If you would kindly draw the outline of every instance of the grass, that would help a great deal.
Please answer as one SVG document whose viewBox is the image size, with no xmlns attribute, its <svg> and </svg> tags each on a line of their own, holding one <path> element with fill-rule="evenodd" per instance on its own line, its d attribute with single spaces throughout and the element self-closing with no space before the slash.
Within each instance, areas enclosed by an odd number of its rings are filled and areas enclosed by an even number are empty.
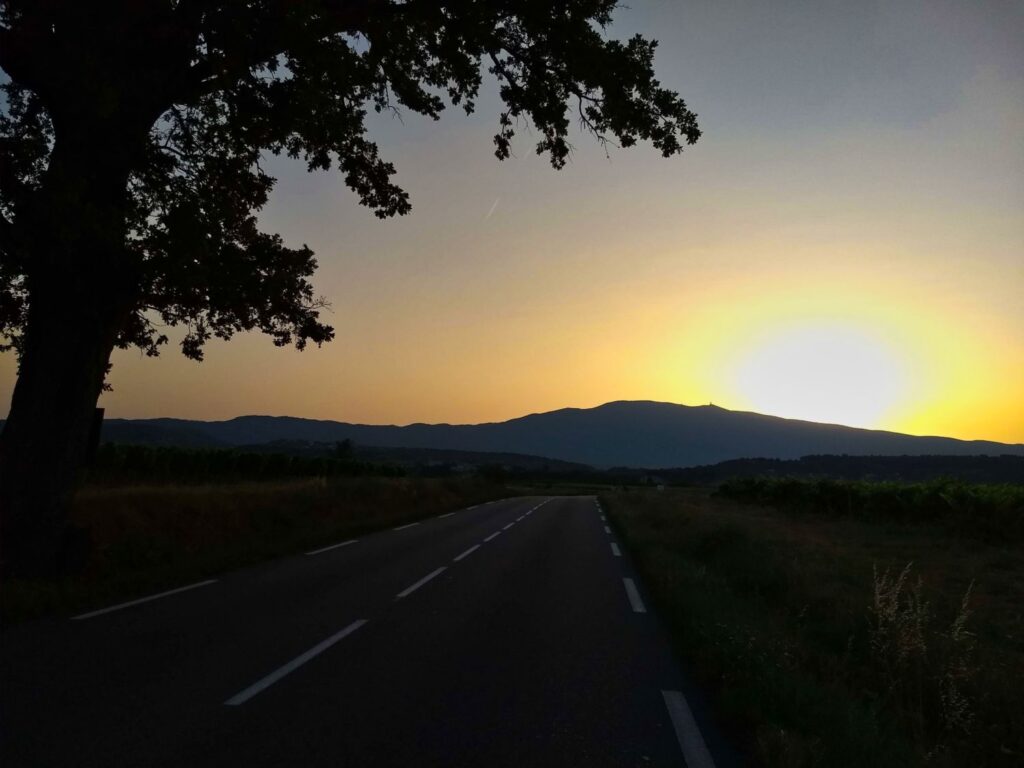
<svg viewBox="0 0 1024 768">
<path fill-rule="evenodd" d="M 1024 552 L 1015 541 L 961 536 L 944 521 L 894 522 L 849 506 L 848 513 L 815 514 L 808 504 L 793 508 L 738 503 L 703 490 L 606 492 L 601 498 L 650 589 L 681 656 L 690 660 L 715 693 L 723 717 L 736 727 L 760 762 L 769 767 L 1019 766 L 1024 758 L 1024 603 Z"/>
<path fill-rule="evenodd" d="M 7 580 L 0 592 L 0 611 L 4 624 L 48 614 L 76 612 L 195 581 L 270 558 L 296 553 L 351 537 L 508 495 L 505 488 L 473 478 L 420 479 L 416 478 L 317 478 L 259 482 L 242 482 L 201 485 L 142 485 L 85 487 L 77 494 L 72 515 L 73 523 L 88 530 L 92 545 L 85 572 L 64 580 Z"/>
</svg>

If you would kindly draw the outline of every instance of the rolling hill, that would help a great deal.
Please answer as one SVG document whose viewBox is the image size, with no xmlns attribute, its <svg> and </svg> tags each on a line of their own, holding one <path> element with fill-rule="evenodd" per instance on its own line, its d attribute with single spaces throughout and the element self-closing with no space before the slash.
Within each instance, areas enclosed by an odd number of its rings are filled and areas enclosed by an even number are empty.
<svg viewBox="0 0 1024 768">
<path fill-rule="evenodd" d="M 244 416 L 224 421 L 207 422 L 165 418 L 141 420 L 110 419 L 104 423 L 104 441 L 199 446 L 248 446 L 282 440 L 330 442 L 348 439 L 361 446 L 526 454 L 602 467 L 618 466 L 655 468 L 699 466 L 739 458 L 793 459 L 813 454 L 888 455 L 1024 455 L 1024 444 L 958 440 L 944 437 L 924 437 L 782 418 L 709 406 L 690 406 L 647 401 L 618 401 L 587 409 L 569 408 L 529 415 L 503 422 L 471 425 L 423 424 L 376 426 L 290 417 Z"/>
</svg>

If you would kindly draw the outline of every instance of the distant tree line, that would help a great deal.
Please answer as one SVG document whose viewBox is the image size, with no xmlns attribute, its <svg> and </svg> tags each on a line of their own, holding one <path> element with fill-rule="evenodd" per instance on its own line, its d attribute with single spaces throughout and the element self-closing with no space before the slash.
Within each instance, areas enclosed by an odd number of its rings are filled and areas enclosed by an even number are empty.
<svg viewBox="0 0 1024 768">
<path fill-rule="evenodd" d="M 162 446 L 128 445 L 105 443 L 99 447 L 95 460 L 87 475 L 90 482 L 129 482 L 190 483 L 229 480 L 262 480 L 310 477 L 405 476 L 403 467 L 359 461 L 350 456 L 350 447 L 340 443 L 334 456 L 303 457 L 279 453 L 257 453 L 225 449 L 186 448 Z"/>
<path fill-rule="evenodd" d="M 611 469 L 612 474 L 623 476 L 642 474 L 653 475 L 663 483 L 674 485 L 716 485 L 731 479 L 746 477 L 781 477 L 822 478 L 909 483 L 919 483 L 948 478 L 974 483 L 1009 483 L 1024 484 L 1024 456 L 1010 455 L 988 456 L 984 455 L 964 456 L 934 455 L 900 456 L 810 455 L 794 460 L 759 458 L 736 459 L 705 466 L 647 471 L 622 469 Z"/>
<path fill-rule="evenodd" d="M 594 480 L 597 472 L 563 473 L 491 462 L 472 465 L 433 461 L 406 463 L 367 460 L 359 456 L 351 440 L 344 440 L 330 445 L 322 444 L 302 450 L 300 446 L 284 443 L 274 446 L 246 446 L 239 448 L 203 448 L 106 443 L 100 445 L 93 463 L 87 471 L 87 481 L 94 483 L 194 483 L 228 481 L 250 481 L 313 477 L 403 477 L 442 478 L 475 474 L 491 482 L 500 483 L 510 480 L 525 482 L 537 481 Z"/>
<path fill-rule="evenodd" d="M 476 474 L 494 482 L 596 483 L 626 486 L 639 485 L 700 486 L 714 487 L 741 478 L 767 478 L 822 479 L 902 483 L 925 483 L 945 478 L 970 483 L 1024 485 L 1024 456 L 854 456 L 832 455 L 810 456 L 796 460 L 740 459 L 707 466 L 656 470 L 620 467 L 605 470 L 569 467 L 560 464 L 527 467 L 503 462 L 445 462 L 430 458 L 418 461 L 398 460 L 387 454 L 368 459 L 350 440 L 335 443 L 301 447 L 287 443 L 236 448 L 198 448 L 102 443 L 86 477 L 93 482 L 202 482 L 224 480 L 252 480 L 303 477 L 403 476 L 436 477 Z"/>
</svg>

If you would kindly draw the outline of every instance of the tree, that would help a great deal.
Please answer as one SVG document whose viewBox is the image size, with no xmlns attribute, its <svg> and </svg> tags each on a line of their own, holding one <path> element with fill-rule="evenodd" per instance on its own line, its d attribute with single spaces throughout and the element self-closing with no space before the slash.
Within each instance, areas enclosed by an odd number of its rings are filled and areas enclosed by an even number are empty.
<svg viewBox="0 0 1024 768">
<path fill-rule="evenodd" d="M 333 458 L 346 461 L 351 461 L 354 456 L 354 448 L 353 441 L 349 438 L 345 438 L 344 440 L 335 442 L 333 454 Z"/>
<path fill-rule="evenodd" d="M 51 571 L 56 565 L 69 501 L 113 348 L 136 346 L 154 356 L 167 341 L 162 326 L 184 327 L 183 354 L 199 360 L 206 340 L 258 328 L 280 345 L 327 342 L 335 333 L 318 315 L 324 304 L 308 282 L 317 264 L 310 249 L 287 247 L 276 234 L 259 232 L 254 213 L 265 203 L 275 181 L 260 166 L 265 153 L 285 154 L 316 170 L 339 169 L 362 203 L 382 218 L 408 213 L 411 203 L 365 130 L 367 111 L 409 110 L 437 119 L 449 103 L 472 113 L 486 68 L 497 82 L 503 104 L 494 141 L 497 158 L 508 158 L 517 128 L 529 123 L 538 138 L 536 149 L 560 169 L 570 155 L 569 130 L 574 119 L 600 142 L 628 147 L 644 139 L 669 157 L 700 137 L 695 115 L 653 76 L 654 43 L 638 36 L 622 42 L 606 36 L 615 0 L 0 0 L 0 67 L 7 76 L 0 105 L 0 340 L 19 357 L 19 374 L 0 445 L 0 543 L 7 572 Z"/>
</svg>

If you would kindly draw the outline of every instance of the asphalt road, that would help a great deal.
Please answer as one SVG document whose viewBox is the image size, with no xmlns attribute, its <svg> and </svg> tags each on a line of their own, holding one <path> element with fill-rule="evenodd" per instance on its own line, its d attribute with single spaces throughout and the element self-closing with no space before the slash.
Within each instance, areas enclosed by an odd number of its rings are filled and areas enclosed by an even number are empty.
<svg viewBox="0 0 1024 768">
<path fill-rule="evenodd" d="M 728 768 L 738 762 L 708 718 L 705 705 L 673 658 L 638 580 L 592 497 L 534 497 L 496 502 L 373 535 L 318 553 L 283 559 L 139 604 L 73 619 L 63 618 L 17 625 L 0 634 L 0 762 L 3 766 L 330 766 L 675 766 Z"/>
</svg>

